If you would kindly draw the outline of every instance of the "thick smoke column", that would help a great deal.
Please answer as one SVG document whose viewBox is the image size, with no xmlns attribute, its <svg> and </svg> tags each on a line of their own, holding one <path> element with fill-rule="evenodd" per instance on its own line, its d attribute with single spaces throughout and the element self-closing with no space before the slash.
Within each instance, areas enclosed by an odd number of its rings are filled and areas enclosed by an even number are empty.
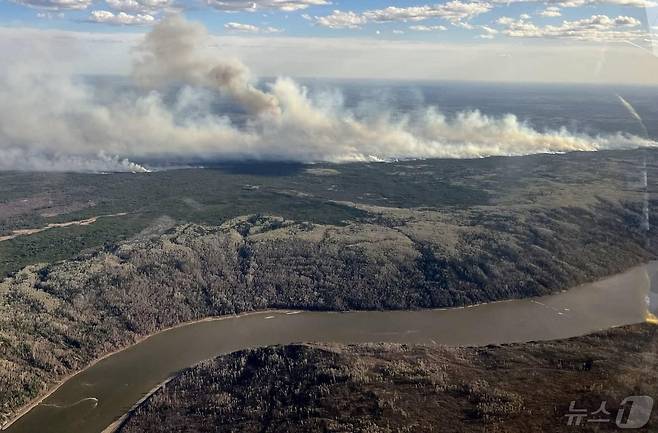
<svg viewBox="0 0 658 433">
<path fill-rule="evenodd" d="M 421 107 L 406 116 L 395 116 L 380 106 L 357 114 L 345 108 L 341 96 L 334 93 L 310 95 L 306 88 L 287 78 L 278 78 L 261 91 L 252 84 L 249 69 L 239 61 L 220 59 L 212 49 L 205 29 L 180 17 L 170 17 L 157 24 L 137 48 L 133 78 L 148 91 L 130 91 L 99 98 L 95 87 L 86 85 L 66 70 L 40 56 L 27 56 L 23 62 L 5 65 L 6 74 L 0 76 L 0 170 L 142 171 L 142 167 L 130 160 L 165 160 L 176 162 L 204 159 L 243 159 L 347 162 L 434 157 L 459 158 L 607 149 L 657 145 L 656 141 L 626 134 L 592 136 L 563 130 L 538 131 L 511 114 L 495 117 L 485 115 L 476 110 L 446 116 L 434 107 Z M 227 95 L 247 113 L 247 120 L 238 127 L 226 116 L 212 111 L 218 92 Z M 167 98 L 161 89 L 169 84 Z"/>
<path fill-rule="evenodd" d="M 199 24 L 189 22 L 178 16 L 172 16 L 155 26 L 137 49 L 141 56 L 134 64 L 134 76 L 142 86 L 155 87 L 173 83 L 186 83 L 197 86 L 207 86 L 226 93 L 250 113 L 257 114 L 264 113 L 279 114 L 278 104 L 274 97 L 255 88 L 250 82 L 250 74 L 248 68 L 238 60 L 221 60 L 204 51 L 209 39 L 205 28 Z"/>
</svg>

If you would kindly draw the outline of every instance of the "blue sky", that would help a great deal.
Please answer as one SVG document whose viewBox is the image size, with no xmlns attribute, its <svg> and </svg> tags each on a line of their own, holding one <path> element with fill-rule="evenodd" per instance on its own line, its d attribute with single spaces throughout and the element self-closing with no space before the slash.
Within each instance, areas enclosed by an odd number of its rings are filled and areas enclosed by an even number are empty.
<svg viewBox="0 0 658 433">
<path fill-rule="evenodd" d="M 337 37 L 459 42 L 514 40 L 567 39 L 595 42 L 617 40 L 630 40 L 640 44 L 649 42 L 641 33 L 647 29 L 647 10 L 654 11 L 656 4 L 653 0 L 578 0 L 550 1 L 514 0 L 508 3 L 500 0 L 486 1 L 459 0 L 446 2 L 402 0 L 394 1 L 365 0 L 355 1 L 303 0 L 211 0 L 205 1 L 179 0 L 0 0 L 0 25 L 7 27 L 30 27 L 92 32 L 143 32 L 168 13 L 182 12 L 190 19 L 202 22 L 214 34 L 267 35 L 271 37 Z"/>
<path fill-rule="evenodd" d="M 217 40 L 211 43 L 223 55 L 243 60 L 259 76 L 412 79 L 449 79 L 491 81 L 583 82 L 621 82 L 658 84 L 658 0 L 366 0 L 355 1 L 335 0 L 0 0 L 0 55 L 6 62 L 23 61 L 26 56 L 44 55 L 62 60 L 81 73 L 126 74 L 130 72 L 135 47 L 142 35 L 169 14 L 182 14 L 189 20 L 202 23 Z"/>
</svg>

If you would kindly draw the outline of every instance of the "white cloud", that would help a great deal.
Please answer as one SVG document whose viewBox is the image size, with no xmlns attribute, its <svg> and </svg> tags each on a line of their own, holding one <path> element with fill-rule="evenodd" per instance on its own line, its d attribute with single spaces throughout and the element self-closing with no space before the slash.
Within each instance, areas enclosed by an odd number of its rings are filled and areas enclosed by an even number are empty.
<svg viewBox="0 0 658 433">
<path fill-rule="evenodd" d="M 172 2 L 171 0 L 105 0 L 108 6 L 117 11 L 145 13 L 158 11 L 166 8 L 170 6 Z"/>
<path fill-rule="evenodd" d="M 323 16 L 319 17 L 317 16 L 313 18 L 318 25 L 334 29 L 347 28 L 353 29 L 358 28 L 367 23 L 367 19 L 363 16 L 357 14 L 351 11 L 346 11 L 334 10 L 331 15 Z"/>
<path fill-rule="evenodd" d="M 559 17 L 563 14 L 561 14 L 561 10 L 559 7 L 551 6 L 550 7 L 546 7 L 543 11 L 541 11 L 538 15 L 545 17 Z"/>
<path fill-rule="evenodd" d="M 229 11 L 255 11 L 265 9 L 271 9 L 285 11 L 289 12 L 306 9 L 310 6 L 320 6 L 330 4 L 329 0 L 207 0 L 207 4 L 212 7 L 220 10 Z"/>
<path fill-rule="evenodd" d="M 244 32 L 249 33 L 277 33 L 282 31 L 278 28 L 270 27 L 261 27 L 253 25 L 234 22 L 229 22 L 224 25 L 225 29 L 232 31 Z"/>
<path fill-rule="evenodd" d="M 517 20 L 506 17 L 500 18 L 497 22 L 507 27 L 503 33 L 511 37 L 530 38 L 558 38 L 600 42 L 611 41 L 638 40 L 646 36 L 646 32 L 637 28 L 642 24 L 637 18 L 626 16 L 609 17 L 605 15 L 595 15 L 591 17 L 573 21 L 564 21 L 559 25 L 538 26 L 526 19 L 521 18 Z"/>
<path fill-rule="evenodd" d="M 502 16 L 496 21 L 498 24 L 507 26 L 510 25 L 515 22 L 515 19 L 511 17 L 506 16 Z"/>
<path fill-rule="evenodd" d="M 490 40 L 495 38 L 495 36 L 500 32 L 496 29 L 488 26 L 483 25 L 481 26 L 476 27 L 478 28 L 484 33 L 482 33 L 477 36 L 481 39 L 485 39 Z"/>
<path fill-rule="evenodd" d="M 15 3 L 37 9 L 50 10 L 56 11 L 59 10 L 77 10 L 86 9 L 92 2 L 92 0 L 13 0 Z"/>
<path fill-rule="evenodd" d="M 133 15 L 122 12 L 115 14 L 109 11 L 101 10 L 97 10 L 90 13 L 89 20 L 93 22 L 100 23 L 118 25 L 140 25 L 151 24 L 155 22 L 155 17 L 148 14 L 137 14 Z"/>
<path fill-rule="evenodd" d="M 278 33 L 283 32 L 283 29 L 278 28 L 270 26 L 265 27 L 261 28 L 261 32 L 264 33 Z"/>
<path fill-rule="evenodd" d="M 508 5 L 512 3 L 540 3 L 562 7 L 569 8 L 587 6 L 602 6 L 606 5 L 617 6 L 623 6 L 645 8 L 654 7 L 658 5 L 655 1 L 651 0 L 486 0 L 492 3 Z"/>
<path fill-rule="evenodd" d="M 493 6 L 486 2 L 463 2 L 459 0 L 454 0 L 443 4 L 408 7 L 391 6 L 383 9 L 366 10 L 362 13 L 347 11 L 334 10 L 331 15 L 313 17 L 314 22 L 322 26 L 335 29 L 342 28 L 358 28 L 369 22 L 383 23 L 388 22 L 417 22 L 437 18 L 444 19 L 456 25 L 461 24 L 476 16 L 490 11 Z"/>
<path fill-rule="evenodd" d="M 454 0 L 449 2 L 441 4 L 410 7 L 399 7 L 393 6 L 382 9 L 364 11 L 363 16 L 369 21 L 380 22 L 403 21 L 420 21 L 435 18 L 441 18 L 453 22 L 458 22 L 463 20 L 467 20 L 491 10 L 493 6 L 486 2 L 463 2 L 459 0 Z"/>
<path fill-rule="evenodd" d="M 549 3 L 554 3 L 561 7 L 572 8 L 593 5 L 603 5 L 624 6 L 644 8 L 657 6 L 658 3 L 650 0 L 560 0 L 556 1 L 554 0 Z"/>
<path fill-rule="evenodd" d="M 409 27 L 410 30 L 414 31 L 425 32 L 442 31 L 446 31 L 448 29 L 444 26 L 440 25 L 429 26 L 421 25 L 414 25 Z"/>
<path fill-rule="evenodd" d="M 256 26 L 248 24 L 245 24 L 233 22 L 228 23 L 223 26 L 228 30 L 232 30 L 236 31 L 247 32 L 258 33 L 260 29 Z"/>
<path fill-rule="evenodd" d="M 65 17 L 64 13 L 60 12 L 59 13 L 55 12 L 51 12 L 45 11 L 47 12 L 41 12 L 37 13 L 37 18 L 50 20 L 57 19 L 61 19 Z"/>
</svg>

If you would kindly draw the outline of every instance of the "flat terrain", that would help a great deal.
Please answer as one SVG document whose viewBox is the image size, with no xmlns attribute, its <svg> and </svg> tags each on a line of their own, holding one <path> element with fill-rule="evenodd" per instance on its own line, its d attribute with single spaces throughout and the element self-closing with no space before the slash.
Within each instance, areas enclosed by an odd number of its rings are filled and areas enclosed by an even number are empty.
<svg viewBox="0 0 658 433">
<path fill-rule="evenodd" d="M 378 164 L 316 165 L 276 164 L 241 164 L 134 175 L 0 173 L 0 236 L 12 235 L 15 231 L 99 217 L 94 223 L 53 228 L 0 242 L 0 269 L 7 277 L 0 284 L 0 422 L 60 380 L 103 355 L 169 326 L 206 317 L 270 308 L 337 310 L 451 307 L 498 300 L 543 295 L 619 272 L 656 257 L 656 231 L 647 230 L 643 207 L 647 207 L 650 224 L 658 206 L 653 194 L 658 176 L 658 151 L 639 150 L 470 160 L 434 160 Z M 648 186 L 642 185 L 646 166 Z"/>
<path fill-rule="evenodd" d="M 644 324 L 620 328 L 568 340 L 470 348 L 393 345 L 289 345 L 241 351 L 214 359 L 184 371 L 137 408 L 119 431 L 123 433 L 296 432 L 519 432 L 618 431 L 615 421 L 622 399 L 632 395 L 658 396 L 658 325 Z M 571 400 L 576 402 L 575 409 L 588 409 L 580 426 L 569 426 L 567 416 Z M 658 411 L 654 410 L 650 423 L 642 431 L 654 431 L 658 422 Z M 593 415 L 605 400 L 608 414 Z M 596 419 L 609 421 L 595 424 Z"/>
</svg>

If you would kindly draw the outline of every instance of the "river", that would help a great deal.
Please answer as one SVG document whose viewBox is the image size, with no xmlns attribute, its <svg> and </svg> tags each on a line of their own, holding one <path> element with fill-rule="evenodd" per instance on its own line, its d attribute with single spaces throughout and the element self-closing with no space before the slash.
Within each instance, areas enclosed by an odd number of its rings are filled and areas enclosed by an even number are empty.
<svg viewBox="0 0 658 433">
<path fill-rule="evenodd" d="M 179 370 L 220 354 L 250 347 L 306 341 L 351 343 L 382 342 L 460 345 L 480 345 L 564 338 L 621 325 L 643 322 L 658 310 L 658 262 L 653 262 L 594 283 L 582 285 L 554 295 L 538 298 L 506 301 L 457 309 L 383 312 L 351 312 L 345 313 L 280 311 L 259 313 L 199 322 L 167 330 L 106 358 L 74 376 L 7 429 L 7 433 L 99 433 L 123 415 L 150 390 Z"/>
</svg>

